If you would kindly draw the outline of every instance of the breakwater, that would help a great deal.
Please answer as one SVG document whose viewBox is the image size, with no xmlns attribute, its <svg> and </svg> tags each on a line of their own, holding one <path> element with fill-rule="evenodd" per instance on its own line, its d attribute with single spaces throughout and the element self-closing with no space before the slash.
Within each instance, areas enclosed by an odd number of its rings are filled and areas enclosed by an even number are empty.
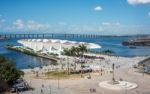
<svg viewBox="0 0 150 94">
<path fill-rule="evenodd" d="M 144 38 L 140 39 L 130 40 L 122 42 L 123 45 L 126 46 L 150 46 L 150 38 Z"/>
<path fill-rule="evenodd" d="M 51 60 L 56 62 L 60 59 L 58 57 L 54 56 L 52 56 L 44 54 L 38 52 L 34 52 L 33 50 L 25 48 L 12 46 L 8 45 L 5 47 L 9 50 L 11 50 L 24 53 L 30 55 L 39 57 Z"/>
</svg>

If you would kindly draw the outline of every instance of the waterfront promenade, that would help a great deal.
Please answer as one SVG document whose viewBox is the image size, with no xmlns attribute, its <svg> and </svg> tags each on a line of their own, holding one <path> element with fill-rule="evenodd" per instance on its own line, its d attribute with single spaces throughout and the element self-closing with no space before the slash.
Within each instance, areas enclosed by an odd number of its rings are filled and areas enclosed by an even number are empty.
<svg viewBox="0 0 150 94">
<path fill-rule="evenodd" d="M 97 65 L 104 69 L 101 76 L 101 73 L 97 72 L 93 72 L 89 75 L 91 75 L 91 79 L 88 79 L 86 75 L 82 78 L 81 77 L 61 79 L 62 78 L 50 79 L 37 78 L 34 76 L 36 75 L 29 72 L 29 69 L 23 71 L 27 71 L 24 77 L 24 79 L 28 81 L 29 82 L 31 86 L 35 88 L 35 90 L 31 91 L 22 92 L 21 94 L 63 94 L 91 94 L 90 89 L 94 89 L 97 91 L 93 93 L 96 94 L 149 94 L 150 92 L 149 88 L 148 90 L 150 84 L 149 82 L 150 76 L 145 74 L 143 77 L 143 74 L 138 72 L 138 70 L 133 68 L 133 65 L 137 64 L 140 61 L 146 58 L 147 57 L 131 57 L 133 58 L 117 57 L 104 55 L 100 55 L 100 56 L 105 58 L 106 59 L 102 61 L 97 59 L 89 59 L 87 63 L 85 64 L 86 66 L 90 65 L 92 66 Z M 109 80 L 113 79 L 112 78 L 112 73 L 108 71 L 113 63 L 115 63 L 115 66 L 118 68 L 115 68 L 115 77 L 117 80 L 121 79 L 127 81 L 136 83 L 138 86 L 137 88 L 130 90 L 111 90 L 102 88 L 98 86 L 99 82 Z M 69 63 L 73 62 L 73 58 L 70 57 Z M 43 73 L 45 69 L 45 68 L 39 70 Z M 41 88 L 42 90 L 45 93 L 41 93 Z M 63 61 L 64 63 L 68 61 Z M 42 86 L 43 84 L 44 86 L 44 87 Z"/>
<path fill-rule="evenodd" d="M 96 92 L 94 94 L 145 94 L 150 94 L 149 85 L 150 87 L 150 81 L 149 83 L 150 76 L 148 75 L 144 75 L 144 77 L 141 73 L 137 73 L 132 69 L 128 69 L 130 70 L 118 70 L 116 73 L 116 77 L 117 79 L 122 78 L 124 80 L 126 80 L 137 83 L 138 85 L 138 87 L 132 90 L 111 90 L 102 88 L 98 86 L 98 83 L 105 80 L 111 80 L 111 78 L 112 74 L 108 74 L 108 73 L 101 76 L 97 73 L 97 74 L 95 73 L 91 74 L 92 78 L 93 79 L 88 79 L 84 78 L 73 80 L 69 79 L 63 80 L 59 80 L 59 89 L 58 86 L 58 80 L 46 80 L 31 78 L 30 80 L 26 75 L 27 79 L 29 82 L 31 79 L 32 86 L 36 87 L 34 91 L 30 91 L 19 93 L 22 94 L 42 94 L 41 92 L 40 90 L 43 89 L 44 91 L 44 93 L 43 94 L 93 94 L 93 93 L 90 92 L 90 89 L 96 89 Z M 42 88 L 41 84 L 44 84 L 44 87 Z"/>
</svg>

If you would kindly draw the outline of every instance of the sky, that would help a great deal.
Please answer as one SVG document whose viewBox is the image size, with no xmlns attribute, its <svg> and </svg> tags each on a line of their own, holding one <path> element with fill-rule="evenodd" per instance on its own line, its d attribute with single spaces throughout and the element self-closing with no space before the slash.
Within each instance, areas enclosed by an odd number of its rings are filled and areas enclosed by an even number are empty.
<svg viewBox="0 0 150 94">
<path fill-rule="evenodd" d="M 150 34 L 150 0 L 0 0 L 0 33 L 63 33 L 84 34 L 88 34 L 109 35 L 120 35 L 141 34 Z"/>
</svg>

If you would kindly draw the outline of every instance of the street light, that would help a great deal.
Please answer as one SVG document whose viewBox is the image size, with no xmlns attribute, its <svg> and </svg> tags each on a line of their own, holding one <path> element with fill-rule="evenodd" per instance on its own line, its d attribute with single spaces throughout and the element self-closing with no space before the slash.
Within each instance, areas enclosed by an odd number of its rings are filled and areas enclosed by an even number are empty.
<svg viewBox="0 0 150 94">
<path fill-rule="evenodd" d="M 125 85 L 125 94 L 127 94 L 127 82 Z"/>
<path fill-rule="evenodd" d="M 58 78 L 58 90 L 60 88 L 59 83 L 59 75 Z"/>
<path fill-rule="evenodd" d="M 50 81 L 49 90 L 50 94 L 51 94 L 51 80 L 49 74 L 48 76 Z"/>
<path fill-rule="evenodd" d="M 59 75 L 57 75 L 57 82 L 58 90 L 60 88 L 59 83 Z M 59 72 L 58 68 L 56 71 Z"/>
<path fill-rule="evenodd" d="M 69 59 L 67 55 L 67 72 L 69 76 L 69 70 L 70 72 L 69 67 L 70 67 L 69 64 Z"/>
<path fill-rule="evenodd" d="M 114 75 L 114 62 L 112 66 L 113 72 L 113 78 L 112 76 L 113 84 L 115 80 Z"/>
<path fill-rule="evenodd" d="M 145 64 L 142 64 L 142 67 L 143 75 L 144 77 L 145 69 Z"/>
</svg>

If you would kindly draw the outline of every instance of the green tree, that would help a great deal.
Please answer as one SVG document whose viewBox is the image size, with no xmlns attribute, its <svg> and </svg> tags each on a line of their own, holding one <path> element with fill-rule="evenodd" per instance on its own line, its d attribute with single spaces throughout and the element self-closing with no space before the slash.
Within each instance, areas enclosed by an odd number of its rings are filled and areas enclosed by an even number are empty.
<svg viewBox="0 0 150 94">
<path fill-rule="evenodd" d="M 14 81 L 19 78 L 20 78 L 21 75 L 24 75 L 24 73 L 16 68 L 16 66 L 15 66 L 13 61 L 9 60 L 2 56 L 0 56 L 0 80 L 1 80 L 9 84 L 12 84 L 13 82 Z"/>
<path fill-rule="evenodd" d="M 71 54 L 71 53 L 70 49 L 66 48 L 65 48 L 62 53 L 62 54 L 70 56 Z"/>
<path fill-rule="evenodd" d="M 70 51 L 73 57 L 74 56 L 79 56 L 80 51 L 79 47 L 72 46 L 70 49 Z"/>
<path fill-rule="evenodd" d="M 87 46 L 86 46 L 83 44 L 79 45 L 79 47 L 80 55 L 83 56 L 85 52 L 89 51 L 87 50 Z"/>
<path fill-rule="evenodd" d="M 76 46 L 78 47 L 72 46 L 70 49 L 66 48 L 64 49 L 63 52 L 64 55 L 73 56 L 77 56 L 77 57 L 85 55 L 83 54 L 88 51 L 87 48 L 87 46 L 86 46 L 82 44 L 83 45 Z"/>
<path fill-rule="evenodd" d="M 72 46 L 70 49 L 70 54 L 73 56 L 77 55 L 76 54 L 76 47 Z"/>
</svg>

